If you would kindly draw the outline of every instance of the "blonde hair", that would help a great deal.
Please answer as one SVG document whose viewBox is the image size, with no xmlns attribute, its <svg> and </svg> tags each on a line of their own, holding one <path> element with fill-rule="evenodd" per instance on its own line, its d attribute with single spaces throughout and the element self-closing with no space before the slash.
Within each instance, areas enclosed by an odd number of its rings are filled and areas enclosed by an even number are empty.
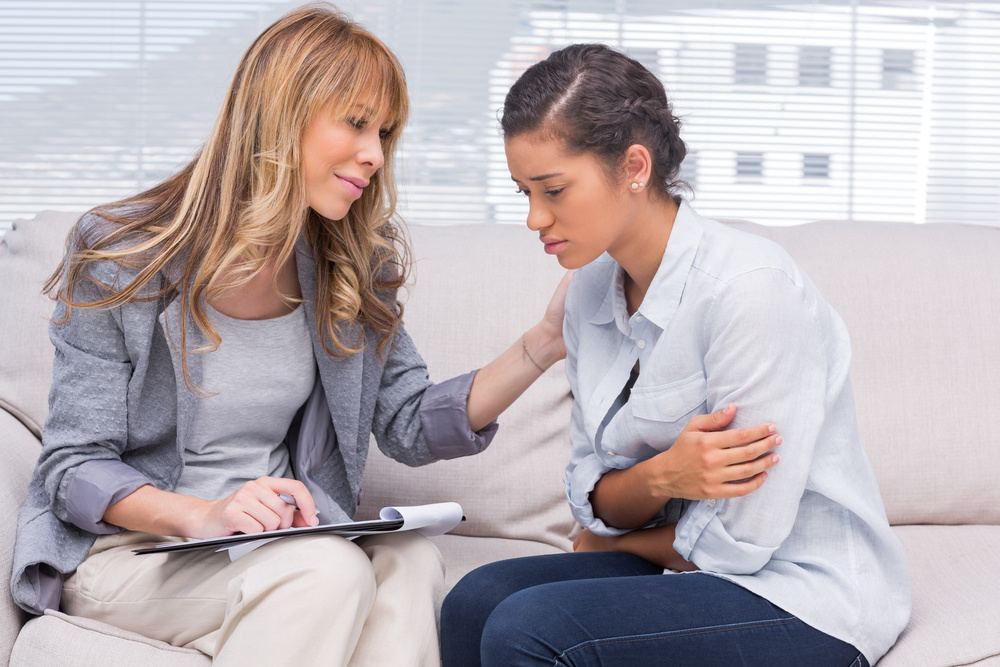
<svg viewBox="0 0 1000 667">
<path fill-rule="evenodd" d="M 402 306 L 394 297 L 408 270 L 408 247 L 394 216 L 397 196 L 392 160 L 409 111 L 405 78 L 398 60 L 382 42 L 327 3 L 313 3 L 288 13 L 264 31 L 242 57 L 209 138 L 197 156 L 179 173 L 143 193 L 90 211 L 111 223 L 112 230 L 90 244 L 78 227 L 68 243 L 78 250 L 50 278 L 45 289 L 66 305 L 67 320 L 72 308 L 112 308 L 130 301 L 176 295 L 181 301 L 180 345 L 185 382 L 193 389 L 187 366 L 186 316 L 190 316 L 214 347 L 221 341 L 205 314 L 205 300 L 248 282 L 272 260 L 279 266 L 291 257 L 296 240 L 302 234 L 316 257 L 316 327 L 326 353 L 342 357 L 365 349 L 366 329 L 376 334 L 378 354 L 385 355 L 402 318 Z M 359 105 L 373 119 L 385 116 L 384 163 L 342 220 L 328 220 L 308 207 L 301 170 L 301 140 L 308 122 L 320 112 L 338 119 L 353 118 Z M 137 277 L 119 290 L 103 285 L 105 297 L 85 302 L 74 301 L 74 290 L 85 277 L 88 263 L 110 260 L 137 271 Z M 171 277 L 162 290 L 151 296 L 142 288 L 169 266 Z M 346 334 L 355 323 L 361 325 L 352 339 Z"/>
</svg>

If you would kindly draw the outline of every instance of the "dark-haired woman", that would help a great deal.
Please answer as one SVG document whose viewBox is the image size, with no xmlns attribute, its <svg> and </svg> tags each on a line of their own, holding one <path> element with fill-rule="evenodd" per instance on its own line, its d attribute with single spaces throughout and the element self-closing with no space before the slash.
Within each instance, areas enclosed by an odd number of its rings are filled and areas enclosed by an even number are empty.
<svg viewBox="0 0 1000 667">
<path fill-rule="evenodd" d="M 909 617 L 909 583 L 903 551 L 888 525 L 874 476 L 860 441 L 849 377 L 850 345 L 845 325 L 801 269 L 776 245 L 702 217 L 677 195 L 677 175 L 686 150 L 661 82 L 634 60 L 601 45 L 576 45 L 557 51 L 525 72 L 506 96 L 502 122 L 508 165 L 515 184 L 529 199 L 528 225 L 564 267 L 576 270 L 566 301 L 567 372 L 575 400 L 571 426 L 572 456 L 565 475 L 570 509 L 583 527 L 570 554 L 496 562 L 469 573 L 446 598 L 442 615 L 444 665 L 871 665 L 891 647 Z M 721 498 L 678 484 L 679 436 L 687 419 L 734 403 L 739 409 L 732 427 L 770 420 L 781 431 L 781 461 L 758 491 L 737 498 Z"/>
</svg>

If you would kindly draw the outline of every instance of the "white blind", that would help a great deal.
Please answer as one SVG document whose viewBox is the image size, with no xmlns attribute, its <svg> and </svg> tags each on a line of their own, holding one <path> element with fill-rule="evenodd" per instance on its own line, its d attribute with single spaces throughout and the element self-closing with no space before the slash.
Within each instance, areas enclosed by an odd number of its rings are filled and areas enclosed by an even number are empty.
<svg viewBox="0 0 1000 667">
<path fill-rule="evenodd" d="M 629 52 L 661 76 L 681 118 L 690 154 L 683 168 L 698 207 L 705 214 L 784 225 L 818 219 L 856 219 L 910 222 L 940 221 L 1000 225 L 1000 2 L 830 0 L 803 2 L 603 0 L 570 0 L 486 2 L 368 0 L 338 4 L 392 46 L 407 70 L 414 110 L 401 151 L 402 215 L 412 222 L 524 222 L 525 203 L 514 194 L 497 131 L 497 115 L 507 88 L 522 70 L 554 49 L 576 41 L 601 41 Z M 257 32 L 298 2 L 231 0 L 0 0 L 0 229 L 43 208 L 79 210 L 152 186 L 189 160 L 205 137 L 237 60 Z"/>
</svg>

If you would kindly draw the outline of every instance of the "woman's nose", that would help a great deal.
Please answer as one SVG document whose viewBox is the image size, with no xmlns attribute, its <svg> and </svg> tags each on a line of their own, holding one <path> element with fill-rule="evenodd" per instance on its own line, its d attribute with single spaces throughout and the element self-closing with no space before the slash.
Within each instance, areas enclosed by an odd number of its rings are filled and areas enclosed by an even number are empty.
<svg viewBox="0 0 1000 667">
<path fill-rule="evenodd" d="M 384 156 L 381 139 L 376 131 L 365 138 L 364 144 L 359 152 L 358 158 L 361 163 L 369 165 L 374 171 L 382 167 L 384 163 Z"/>
<path fill-rule="evenodd" d="M 552 216 L 542 207 L 529 202 L 529 211 L 526 220 L 526 224 L 529 229 L 533 231 L 538 231 L 551 225 Z"/>
</svg>

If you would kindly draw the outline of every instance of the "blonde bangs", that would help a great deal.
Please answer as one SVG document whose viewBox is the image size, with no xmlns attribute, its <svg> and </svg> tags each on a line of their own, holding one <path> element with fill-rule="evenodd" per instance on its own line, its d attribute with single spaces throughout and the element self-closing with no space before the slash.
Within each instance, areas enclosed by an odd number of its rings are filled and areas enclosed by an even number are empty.
<svg viewBox="0 0 1000 667">
<path fill-rule="evenodd" d="M 388 48 L 371 35 L 356 29 L 347 36 L 349 43 L 340 45 L 326 76 L 318 83 L 311 113 L 318 113 L 324 106 L 335 118 L 345 118 L 356 114 L 356 109 L 363 108 L 375 118 L 385 117 L 386 128 L 395 134 L 407 123 L 409 112 L 408 92 L 402 67 Z"/>
</svg>

